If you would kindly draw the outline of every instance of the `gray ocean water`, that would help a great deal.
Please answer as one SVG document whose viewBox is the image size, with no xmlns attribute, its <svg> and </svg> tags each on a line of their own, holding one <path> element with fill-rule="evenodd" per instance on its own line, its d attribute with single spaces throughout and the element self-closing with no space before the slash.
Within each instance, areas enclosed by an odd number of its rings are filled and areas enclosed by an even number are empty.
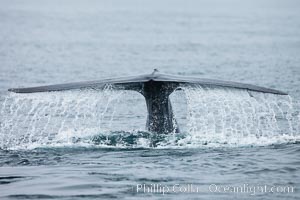
<svg viewBox="0 0 300 200">
<path fill-rule="evenodd" d="M 300 103 L 300 2 L 295 0 L 228 0 L 224 1 L 168 0 L 161 1 L 117 0 L 62 0 L 29 0 L 25 1 L 11 0 L 0 0 L 0 199 L 219 199 L 299 199 L 300 179 Z M 231 89 L 182 86 L 182 90 L 172 94 L 171 99 L 181 134 L 159 135 L 145 131 L 146 115 L 146 105 L 142 96 L 135 92 L 114 90 L 109 86 L 102 91 L 86 90 L 29 94 L 16 94 L 7 92 L 7 88 L 34 86 L 151 73 L 155 67 L 164 73 L 227 80 L 253 84 L 285 91 L 290 96 L 282 96 Z"/>
</svg>

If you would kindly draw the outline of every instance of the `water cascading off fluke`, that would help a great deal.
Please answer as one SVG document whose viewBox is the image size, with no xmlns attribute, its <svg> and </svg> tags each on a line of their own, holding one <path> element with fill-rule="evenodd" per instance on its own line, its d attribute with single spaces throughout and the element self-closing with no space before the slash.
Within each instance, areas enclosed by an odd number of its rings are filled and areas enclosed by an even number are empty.
<svg viewBox="0 0 300 200">
<path fill-rule="evenodd" d="M 205 79 L 193 77 L 189 77 L 173 75 L 169 75 L 160 73 L 155 69 L 152 74 L 115 78 L 106 79 L 95 81 L 80 82 L 61 84 L 44 86 L 25 88 L 17 88 L 9 89 L 9 91 L 20 93 L 30 93 L 43 92 L 60 91 L 78 89 L 84 89 L 88 88 L 93 89 L 102 89 L 108 84 L 112 85 L 114 89 L 125 90 L 133 90 L 142 94 L 145 98 L 148 112 L 147 125 L 147 130 L 157 133 L 165 133 L 178 132 L 179 130 L 175 120 L 174 120 L 172 108 L 171 104 L 169 100 L 169 96 L 177 87 L 184 85 L 198 85 L 214 87 L 219 87 L 241 89 L 245 89 L 249 91 L 253 91 L 265 93 L 271 93 L 279 95 L 288 95 L 285 93 L 280 91 L 253 85 L 234 82 L 209 79 Z"/>
</svg>

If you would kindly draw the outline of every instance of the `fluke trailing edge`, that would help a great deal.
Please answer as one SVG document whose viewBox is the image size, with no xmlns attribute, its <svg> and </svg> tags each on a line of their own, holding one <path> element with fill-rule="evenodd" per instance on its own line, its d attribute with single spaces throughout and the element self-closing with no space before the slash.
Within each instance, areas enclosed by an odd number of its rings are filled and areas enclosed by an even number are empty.
<svg viewBox="0 0 300 200">
<path fill-rule="evenodd" d="M 35 87 L 25 88 L 17 88 L 9 89 L 9 91 L 20 93 L 27 93 L 44 92 L 59 91 L 77 89 L 103 89 L 107 84 L 111 84 L 115 89 L 128 90 L 133 90 L 139 92 L 145 97 L 148 113 L 147 122 L 146 126 L 148 131 L 159 133 L 163 133 L 178 132 L 179 130 L 173 115 L 172 108 L 169 96 L 179 85 L 186 84 L 192 85 L 194 84 L 213 87 L 224 87 L 242 89 L 252 91 L 282 95 L 286 95 L 288 94 L 280 91 L 253 85 L 233 82 L 198 78 L 163 74 L 158 72 L 156 69 L 150 74 L 117 78 L 104 79 L 97 81 L 91 81 L 70 83 L 53 85 Z"/>
</svg>

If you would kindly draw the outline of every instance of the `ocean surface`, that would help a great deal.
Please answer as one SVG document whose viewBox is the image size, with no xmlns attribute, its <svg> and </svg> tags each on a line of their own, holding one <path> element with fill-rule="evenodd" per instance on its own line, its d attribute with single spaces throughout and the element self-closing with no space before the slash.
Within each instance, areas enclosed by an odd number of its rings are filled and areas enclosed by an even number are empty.
<svg viewBox="0 0 300 200">
<path fill-rule="evenodd" d="M 197 1 L 193 0 L 147 0 L 143 1 L 137 0 L 43 0 L 0 0 L 0 199 L 212 199 L 300 199 L 300 17 L 300 2 L 295 0 L 218 0 Z M 145 128 L 147 114 L 145 101 L 141 95 L 132 91 L 116 91 L 109 85 L 103 90 L 78 90 L 59 92 L 23 94 L 8 93 L 7 88 L 33 86 L 101 79 L 106 78 L 151 73 L 154 68 L 169 74 L 226 80 L 247 83 L 285 91 L 290 95 L 284 96 L 217 87 L 183 85 L 171 95 L 171 101 L 181 132 L 164 135 L 147 132 Z"/>
</svg>

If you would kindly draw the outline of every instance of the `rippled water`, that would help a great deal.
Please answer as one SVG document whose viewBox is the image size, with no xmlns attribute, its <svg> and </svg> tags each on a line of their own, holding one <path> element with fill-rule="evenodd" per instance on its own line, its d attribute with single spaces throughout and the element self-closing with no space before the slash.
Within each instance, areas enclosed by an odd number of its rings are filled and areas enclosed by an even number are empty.
<svg viewBox="0 0 300 200">
<path fill-rule="evenodd" d="M 300 138 L 300 90 L 300 28 L 299 3 L 293 0 L 281 1 L 178 1 L 139 1 L 135 0 L 89 1 L 4 1 L 0 2 L 0 189 L 0 199 L 108 199 L 113 198 L 140 199 L 144 197 L 156 199 L 254 199 L 298 199 L 300 184 L 299 142 Z M 288 92 L 290 96 L 281 96 L 231 89 L 183 86 L 171 95 L 174 112 L 181 132 L 167 135 L 159 135 L 145 131 L 146 115 L 146 105 L 142 96 L 134 91 L 114 91 L 109 85 L 102 91 L 89 90 L 28 94 L 17 94 L 6 92 L 9 87 L 29 86 L 86 80 L 96 80 L 105 77 L 151 73 L 154 67 L 165 73 L 213 78 L 249 83 L 281 90 Z M 245 186 L 249 188 L 256 186 L 289 186 L 296 189 L 292 192 L 212 192 L 213 186 Z M 155 185 L 161 188 L 192 185 L 198 188 L 199 192 L 165 193 L 136 191 L 144 184 L 149 187 Z"/>
</svg>

